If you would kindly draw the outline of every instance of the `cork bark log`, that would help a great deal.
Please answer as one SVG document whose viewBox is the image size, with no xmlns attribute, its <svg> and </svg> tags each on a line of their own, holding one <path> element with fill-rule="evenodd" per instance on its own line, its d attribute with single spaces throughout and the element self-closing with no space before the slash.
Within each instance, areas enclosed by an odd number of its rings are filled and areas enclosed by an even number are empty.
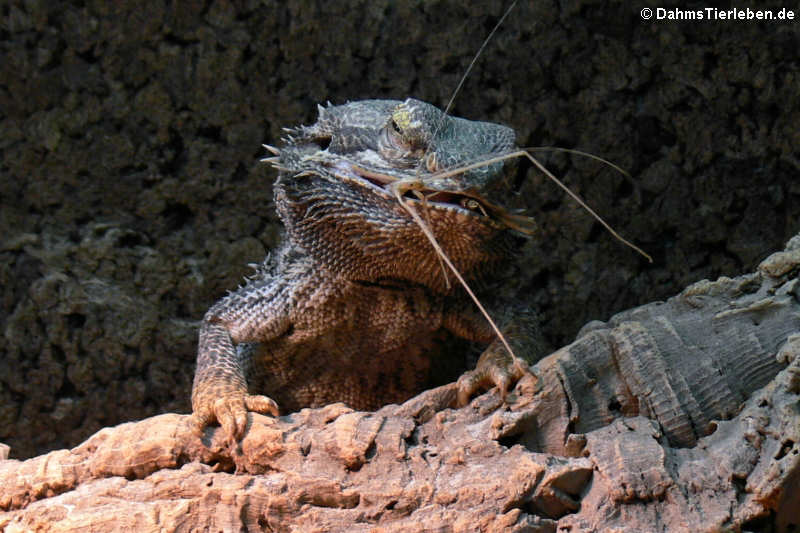
<svg viewBox="0 0 800 533">
<path fill-rule="evenodd" d="M 201 439 L 193 434 L 188 415 L 167 414 L 102 430 L 79 446 L 23 461 L 0 460 L 0 531 L 30 531 L 452 531 L 793 531 L 800 523 L 800 311 L 797 274 L 800 267 L 800 235 L 748 275 L 696 283 L 668 301 L 646 305 L 614 316 L 607 324 L 589 323 L 576 341 L 545 358 L 520 383 L 504 404 L 493 390 L 460 409 L 449 408 L 456 390 L 450 385 L 430 390 L 401 405 L 389 405 L 375 412 L 356 412 L 339 403 L 274 419 L 254 414 L 240 447 L 229 450 L 217 428 L 209 428 Z"/>
</svg>

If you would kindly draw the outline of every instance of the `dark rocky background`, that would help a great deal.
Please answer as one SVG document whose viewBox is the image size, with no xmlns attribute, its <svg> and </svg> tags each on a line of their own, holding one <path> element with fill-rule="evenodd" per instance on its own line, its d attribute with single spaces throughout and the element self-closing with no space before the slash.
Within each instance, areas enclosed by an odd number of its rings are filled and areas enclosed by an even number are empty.
<svg viewBox="0 0 800 533">
<path fill-rule="evenodd" d="M 317 102 L 412 96 L 444 106 L 480 43 L 502 15 L 506 2 L 484 2 L 471 8 L 457 1 L 395 2 L 380 0 L 336 2 L 214 1 L 75 1 L 0 1 L 0 441 L 12 445 L 12 456 L 23 457 L 75 444 L 101 427 L 166 411 L 188 412 L 198 321 L 211 304 L 240 281 L 280 236 L 271 202 L 273 171 L 258 163 L 262 142 L 277 143 L 283 126 L 313 121 Z M 550 342 L 563 345 L 583 323 L 638 304 L 667 297 L 692 281 L 746 272 L 800 229 L 800 88 L 798 23 L 642 21 L 639 4 L 574 0 L 521 2 L 482 55 L 454 105 L 454 115 L 505 123 L 516 129 L 520 145 L 573 147 L 607 158 L 630 172 L 631 180 L 591 160 L 541 153 L 541 159 L 615 227 L 654 256 L 653 266 L 619 244 L 545 179 L 522 166 L 520 194 L 512 200 L 538 218 L 542 234 L 525 246 L 525 270 L 509 289 L 537 303 Z"/>
</svg>

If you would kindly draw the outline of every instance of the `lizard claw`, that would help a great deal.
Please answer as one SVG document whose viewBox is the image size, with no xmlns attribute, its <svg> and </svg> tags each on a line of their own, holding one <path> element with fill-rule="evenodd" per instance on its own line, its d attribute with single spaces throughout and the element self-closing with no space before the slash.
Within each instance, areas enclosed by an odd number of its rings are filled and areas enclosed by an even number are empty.
<svg viewBox="0 0 800 533">
<path fill-rule="evenodd" d="M 468 404 L 470 399 L 476 392 L 496 386 L 500 391 L 501 396 L 504 401 L 509 390 L 525 373 L 529 372 L 527 363 L 523 360 L 509 354 L 499 342 L 495 342 L 484 351 L 479 359 L 475 369 L 464 373 L 457 381 L 457 401 L 459 406 L 464 406 Z"/>
<path fill-rule="evenodd" d="M 279 416 L 279 409 L 277 403 L 269 397 L 262 395 L 245 395 L 245 404 L 248 411 L 257 412 L 261 414 L 265 414 L 269 413 L 275 417 Z"/>
<path fill-rule="evenodd" d="M 250 395 L 246 393 L 237 391 L 231 391 L 219 397 L 209 398 L 207 402 L 200 398 L 196 399 L 194 407 L 193 419 L 196 434 L 201 435 L 206 427 L 215 421 L 219 423 L 228 439 L 232 442 L 238 442 L 243 436 L 247 427 L 247 412 L 250 411 L 278 416 L 279 412 L 277 403 L 269 397 L 260 395 Z"/>
</svg>

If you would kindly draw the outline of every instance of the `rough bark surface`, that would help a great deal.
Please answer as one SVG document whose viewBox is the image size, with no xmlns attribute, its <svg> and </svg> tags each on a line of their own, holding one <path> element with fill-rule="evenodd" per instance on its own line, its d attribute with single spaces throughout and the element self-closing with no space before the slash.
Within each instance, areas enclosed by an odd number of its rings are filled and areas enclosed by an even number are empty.
<svg viewBox="0 0 800 533">
<path fill-rule="evenodd" d="M 279 241 L 271 188 L 275 174 L 256 160 L 265 155 L 259 143 L 277 143 L 283 126 L 314 121 L 317 102 L 414 97 L 444 107 L 474 54 L 509 2 L 504 0 L 486 2 L 365 0 L 327 1 L 4 0 L 0 4 L 0 439 L 12 446 L 12 457 L 23 458 L 78 444 L 103 427 L 164 412 L 188 412 L 199 319 Z M 593 161 L 552 154 L 538 155 L 617 229 L 656 257 L 650 266 L 611 239 L 554 186 L 523 167 L 520 205 L 536 218 L 543 232 L 525 248 L 525 266 L 506 296 L 527 299 L 545 318 L 544 330 L 554 347 L 570 343 L 583 323 L 674 294 L 693 281 L 746 272 L 800 229 L 798 48 L 797 22 L 711 21 L 642 21 L 637 4 L 592 0 L 546 1 L 520 1 L 476 64 L 452 110 L 456 116 L 507 124 L 517 132 L 520 145 L 574 147 L 612 160 L 633 175 L 632 181 Z M 786 8 L 786 2 L 760 2 L 751 8 Z"/>
<path fill-rule="evenodd" d="M 800 522 L 800 249 L 800 236 L 761 263 L 755 274 L 697 283 L 663 304 L 651 304 L 619 314 L 607 324 L 592 324 L 578 340 L 539 362 L 504 404 L 495 391 L 478 397 L 467 408 L 450 409 L 456 390 L 452 384 L 425 392 L 402 405 L 389 405 L 373 413 L 354 411 L 339 403 L 274 419 L 250 413 L 248 429 L 239 447 L 231 451 L 219 428 L 208 428 L 202 438 L 194 434 L 188 415 L 166 414 L 100 431 L 80 446 L 24 461 L 0 460 L 0 529 L 7 531 L 213 530 L 230 531 L 486 531 L 539 532 L 574 531 L 794 531 Z M 729 405 L 726 400 L 733 390 L 742 394 Z"/>
</svg>

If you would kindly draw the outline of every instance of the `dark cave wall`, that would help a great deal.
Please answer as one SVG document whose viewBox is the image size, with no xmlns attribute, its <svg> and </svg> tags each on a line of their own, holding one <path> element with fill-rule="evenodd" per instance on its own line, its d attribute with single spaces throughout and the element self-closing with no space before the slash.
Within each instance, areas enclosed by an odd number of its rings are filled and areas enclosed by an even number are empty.
<svg viewBox="0 0 800 533">
<path fill-rule="evenodd" d="M 239 282 L 280 238 L 270 191 L 273 172 L 260 163 L 262 142 L 277 143 L 283 126 L 312 122 L 318 102 L 413 96 L 444 107 L 477 48 L 503 13 L 505 1 L 468 8 L 457 2 L 203 2 L 50 2 L 29 0 L 0 3 L 0 439 L 12 446 L 12 456 L 24 457 L 76 443 L 103 426 L 167 411 L 188 412 L 198 321 L 212 303 Z M 798 23 L 642 21 L 638 7 L 607 2 L 521 2 L 487 47 L 454 103 L 453 114 L 512 125 L 521 145 L 576 148 L 609 159 L 631 173 L 630 179 L 596 162 L 561 154 L 537 155 L 617 229 L 656 258 L 652 266 L 619 244 L 542 176 L 521 166 L 519 193 L 508 200 L 537 217 L 542 233 L 525 246 L 522 275 L 509 284 L 508 295 L 535 301 L 552 344 L 566 343 L 584 322 L 672 294 L 692 281 L 745 272 L 798 231 L 800 88 Z"/>
</svg>

